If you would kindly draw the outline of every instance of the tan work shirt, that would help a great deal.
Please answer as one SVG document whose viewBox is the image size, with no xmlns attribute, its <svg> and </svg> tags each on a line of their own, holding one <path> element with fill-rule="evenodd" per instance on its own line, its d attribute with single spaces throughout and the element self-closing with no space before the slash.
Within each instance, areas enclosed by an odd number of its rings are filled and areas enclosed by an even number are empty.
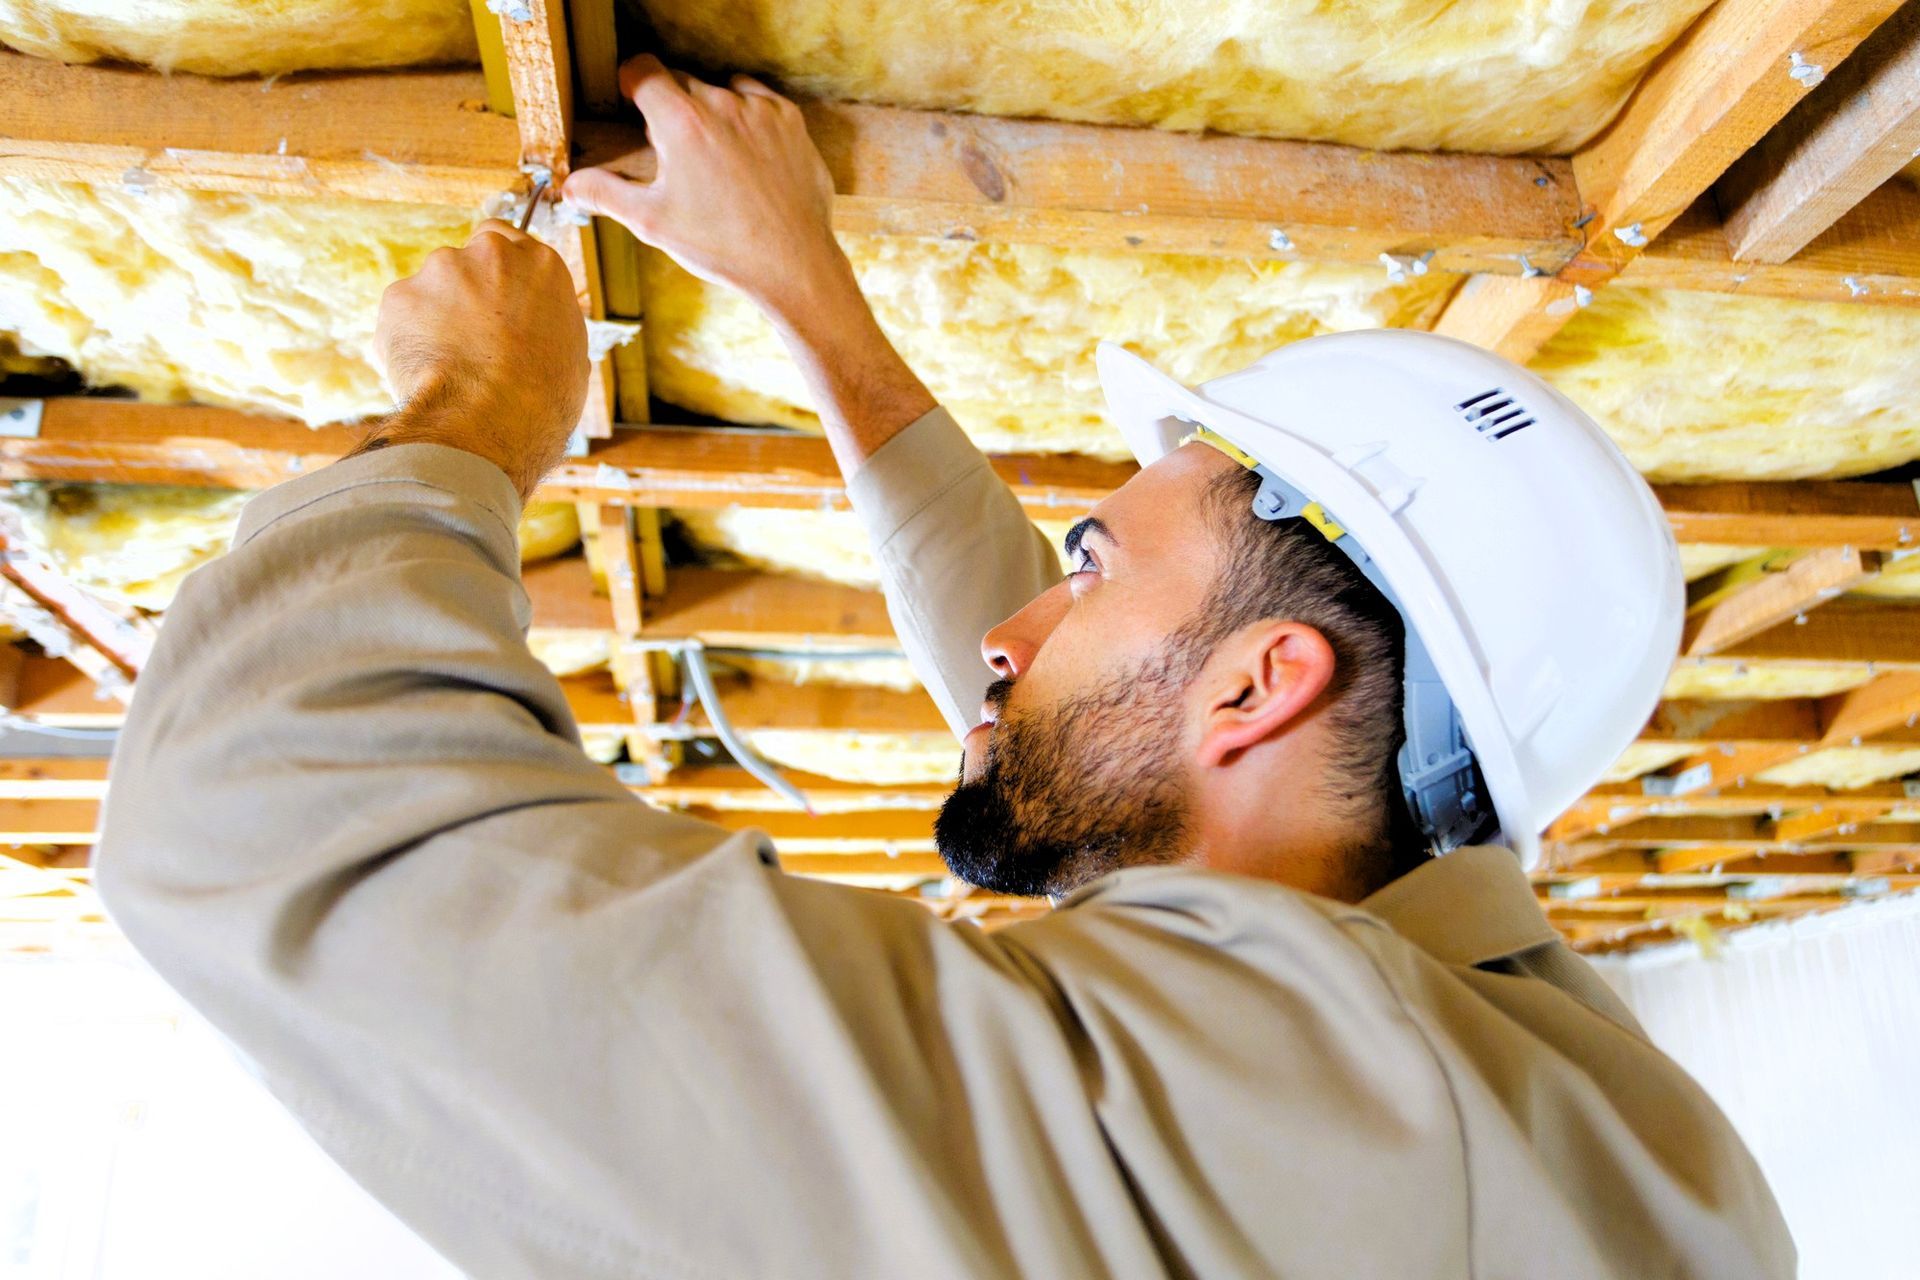
<svg viewBox="0 0 1920 1280">
<path fill-rule="evenodd" d="M 249 503 L 232 553 L 187 581 L 141 682 L 114 762 L 97 869 L 109 909 L 153 965 L 253 1059 L 277 1093 L 342 1165 L 459 1266 L 485 1277 L 1404 1277 L 1789 1276 L 1793 1249 L 1759 1172 L 1719 1112 L 1556 940 L 1510 854 L 1463 850 L 1350 907 L 1262 882 L 1173 867 L 1119 872 L 1044 917 L 988 934 L 889 898 L 782 875 L 769 842 L 649 808 L 585 758 L 558 683 L 527 652 L 509 482 L 477 456 L 420 444 L 377 451 L 280 486 Z M 954 657 L 1057 568 L 979 457 L 938 413 L 879 452 L 852 485 L 887 566 L 896 615 L 955 724 L 988 677 Z"/>
</svg>

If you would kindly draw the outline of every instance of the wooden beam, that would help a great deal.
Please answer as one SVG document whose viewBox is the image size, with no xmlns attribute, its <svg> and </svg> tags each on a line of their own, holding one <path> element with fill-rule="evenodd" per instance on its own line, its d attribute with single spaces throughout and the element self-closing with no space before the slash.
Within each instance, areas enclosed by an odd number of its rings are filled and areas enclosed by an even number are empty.
<svg viewBox="0 0 1920 1280">
<path fill-rule="evenodd" d="M 679 808 L 708 808 L 788 810 L 796 807 L 738 766 L 692 765 L 676 770 L 668 781 L 634 787 L 635 793 L 656 804 Z M 785 776 L 806 793 L 818 813 L 827 814 L 856 809 L 937 809 L 951 791 L 951 786 L 930 784 L 883 785 L 853 782 L 784 769 Z M 4 775 L 0 773 L 0 796 L 6 795 Z"/>
<path fill-rule="evenodd" d="M 1719 653 L 1724 657 L 1773 662 L 1863 662 L 1885 668 L 1920 667 L 1920 606 L 1864 599 L 1839 599 L 1804 615 L 1806 622 L 1790 621 L 1723 647 Z"/>
<path fill-rule="evenodd" d="M 1775 263 L 1787 261 L 1871 192 L 1895 176 L 1920 150 L 1920 8 L 1908 5 L 1890 16 L 1755 146 L 1729 168 L 1716 187 L 1734 259 Z"/>
<path fill-rule="evenodd" d="M 269 79 L 217 79 L 108 64 L 71 65 L 0 51 L 0 176 L 88 182 L 113 187 L 155 185 L 300 197 L 337 197 L 476 206 L 505 190 L 524 190 L 513 123 L 484 111 L 487 89 L 480 73 L 468 70 L 393 70 L 367 74 L 297 73 Z"/>
<path fill-rule="evenodd" d="M 1681 647 L 1684 656 L 1699 657 L 1715 654 L 1775 626 L 1794 621 L 1809 611 L 1877 575 L 1880 569 L 1880 555 L 1844 546 L 1823 548 L 1793 559 L 1782 571 L 1762 573 L 1688 617 Z"/>
<path fill-rule="evenodd" d="M 1804 548 L 1852 546 L 1861 550 L 1897 551 L 1920 545 L 1920 498 L 1911 484 L 1840 481 L 1797 481 L 1789 483 L 1726 482 L 1688 485 L 1662 484 L 1653 486 L 1680 542 L 1747 546 L 1759 545 Z"/>
<path fill-rule="evenodd" d="M 98 838 L 100 802 L 90 799 L 0 800 L 0 843 L 28 845 L 92 845 Z"/>
<path fill-rule="evenodd" d="M 1636 286 L 1869 305 L 1920 306 L 1920 190 L 1897 180 L 1876 189 L 1789 261 L 1777 264 L 1737 261 L 1732 257 L 1722 222 L 1710 196 L 1697 201 L 1621 273 L 1619 282 Z"/>
<path fill-rule="evenodd" d="M 264 488 L 334 461 L 357 444 L 359 432 L 347 427 L 308 428 L 295 422 L 205 406 L 158 405 L 98 397 L 61 397 L 45 400 L 40 434 L 32 438 L 0 438 L 0 478 Z M 648 426 L 594 444 L 587 457 L 562 461 L 536 496 L 543 500 L 619 502 L 640 506 L 745 506 L 817 510 L 847 510 L 844 486 L 824 439 L 777 429 Z M 1793 481 L 1655 485 L 1655 489 L 1680 542 L 1808 548 L 1851 546 L 1864 550 L 1909 550 L 1920 541 L 1920 500 L 1911 484 L 1855 481 Z M 1069 455 L 1014 454 L 989 459 L 1032 517 L 1064 520 L 1077 518 L 1136 473 L 1134 465 Z"/>
<path fill-rule="evenodd" d="M 1822 746 L 1859 745 L 1866 741 L 1902 729 L 1913 729 L 1920 725 L 1920 673 L 1894 671 L 1858 688 L 1821 701 Z"/>
<path fill-rule="evenodd" d="M 1899 0 L 1720 0 L 1661 55 L 1611 126 L 1573 158 L 1581 195 L 1596 213 L 1582 258 L 1603 276 L 1613 274 L 1639 251 L 1633 240 L 1651 241 L 1808 94 L 1809 81 L 1834 72 L 1856 47 L 1899 7 Z"/>
<path fill-rule="evenodd" d="M 927 844 L 932 840 L 934 814 L 928 810 L 892 809 L 814 815 L 785 809 L 747 810 L 694 808 L 687 810 L 688 815 L 733 830 L 758 829 L 783 847 L 802 842 L 818 845 L 830 842 L 863 846 Z"/>
<path fill-rule="evenodd" d="M 766 680 L 722 680 L 717 691 L 733 726 L 744 731 L 767 729 L 885 732 L 944 735 L 950 732 L 930 697 L 921 690 L 904 691 L 819 684 L 795 685 Z M 678 703 L 663 700 L 649 732 L 666 738 L 710 735 L 711 731 L 703 711 L 695 708 L 681 722 Z"/>
<path fill-rule="evenodd" d="M 809 130 L 835 181 L 835 227 L 843 232 L 1274 259 L 1376 263 L 1381 252 L 1420 259 L 1434 270 L 1520 274 L 1521 259 L 1550 272 L 1566 262 L 1579 245 L 1579 209 L 1567 163 L 1556 159 L 1376 152 L 1323 144 L 1038 121 L 810 101 L 802 103 Z M 582 165 L 607 163 L 642 181 L 653 177 L 653 158 L 637 125 L 581 122 Z"/>
<path fill-rule="evenodd" d="M 555 192 L 569 172 L 574 114 L 573 83 L 563 0 L 526 0 L 530 16 L 524 20 L 486 15 L 500 29 L 520 142 L 520 166 L 547 177 Z M 549 198 L 535 214 L 533 230 L 567 262 L 581 310 L 590 319 L 604 319 L 604 300 L 593 228 L 561 221 L 555 214 L 556 206 Z M 616 395 L 610 359 L 593 363 L 579 429 L 588 440 L 610 436 Z"/>
<path fill-rule="evenodd" d="M 676 570 L 664 595 L 651 612 L 647 630 L 648 639 L 697 638 L 712 646 L 780 649 L 891 648 L 898 646 L 882 595 L 877 592 L 783 575 L 687 567 Z"/>
<path fill-rule="evenodd" d="M 108 762 L 106 758 L 55 757 L 38 759 L 0 759 L 0 800 L 28 799 L 99 800 L 105 796 Z"/>
<path fill-rule="evenodd" d="M 1566 840 L 1591 831 L 1603 833 L 1642 817 L 1698 814 L 1780 814 L 1782 822 L 1794 813 L 1822 810 L 1836 815 L 1839 822 L 1868 821 L 1909 806 L 1920 812 L 1920 798 L 1908 795 L 1903 784 L 1895 782 L 1837 791 L 1821 787 L 1799 787 L 1753 782 L 1743 786 L 1670 795 L 1646 791 L 1637 781 L 1597 786 L 1572 805 L 1546 834 L 1549 840 Z"/>
<path fill-rule="evenodd" d="M 1597 288 L 1610 281 L 1806 94 L 1805 82 L 1834 68 L 1898 5 L 1898 0 L 1719 0 L 1659 57 L 1607 129 L 1572 159 L 1582 203 L 1585 245 L 1554 281 L 1499 282 L 1460 291 L 1435 326 L 1437 332 L 1460 335 L 1519 362 L 1531 358 L 1578 309 L 1577 289 Z"/>
</svg>

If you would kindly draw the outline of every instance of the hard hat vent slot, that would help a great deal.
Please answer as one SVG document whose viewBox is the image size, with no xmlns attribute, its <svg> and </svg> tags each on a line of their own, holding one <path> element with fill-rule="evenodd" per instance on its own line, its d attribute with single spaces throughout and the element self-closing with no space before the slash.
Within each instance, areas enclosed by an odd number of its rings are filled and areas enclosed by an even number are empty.
<svg viewBox="0 0 1920 1280">
<path fill-rule="evenodd" d="M 1455 405 L 1455 409 L 1478 432 L 1490 440 L 1498 441 L 1534 424 L 1535 420 L 1529 412 L 1501 388 L 1492 388 Z"/>
</svg>

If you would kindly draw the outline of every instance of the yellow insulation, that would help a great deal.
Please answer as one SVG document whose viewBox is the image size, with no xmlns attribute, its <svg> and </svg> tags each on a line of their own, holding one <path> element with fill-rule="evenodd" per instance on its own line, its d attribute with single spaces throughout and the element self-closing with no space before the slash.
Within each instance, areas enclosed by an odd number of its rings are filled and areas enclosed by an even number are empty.
<svg viewBox="0 0 1920 1280">
<path fill-rule="evenodd" d="M 380 294 L 391 281 L 413 272 L 433 248 L 464 242 L 476 219 L 470 212 L 437 207 L 343 200 L 295 200 L 154 188 L 143 191 L 0 177 L 0 331 L 16 334 L 23 351 L 66 359 L 92 386 L 127 386 L 147 400 L 200 402 L 284 413 L 314 424 L 366 416 L 391 408 L 391 400 L 367 357 Z"/>
<path fill-rule="evenodd" d="M 960 766 L 960 744 L 947 732 L 889 733 L 805 729 L 752 731 L 744 734 L 753 749 L 780 766 L 872 786 L 954 782 Z"/>
<path fill-rule="evenodd" d="M 1803 697 L 1820 697 L 1856 688 L 1873 679 L 1874 669 L 1865 663 L 1805 663 L 1754 665 L 1728 659 L 1682 659 L 1673 670 L 1662 695 L 1671 699 L 1739 700 L 1767 700 Z"/>
<path fill-rule="evenodd" d="M 209 75 L 277 74 L 312 68 L 364 68 L 478 61 L 472 14 L 467 0 L 0 0 L 0 43 L 31 55 L 73 63 L 112 60 Z"/>
<path fill-rule="evenodd" d="M 1854 594 L 1886 598 L 1905 599 L 1920 598 L 1920 554 L 1909 554 L 1884 566 L 1881 573 L 1855 589 Z"/>
<path fill-rule="evenodd" d="M 1288 342 L 1321 333 L 1411 323 L 1438 303 L 1453 282 L 1435 273 L 1395 286 L 1378 267 L 1234 260 L 848 236 L 843 241 L 880 323 L 909 363 L 979 445 L 991 451 L 1081 452 L 1112 458 L 1128 456 L 1120 438 L 1104 420 L 1092 352 L 1100 339 L 1123 342 L 1189 383 L 1238 369 Z M 652 391 L 662 399 L 726 419 L 819 429 L 800 376 L 772 329 L 744 297 L 684 273 L 661 254 L 643 254 L 647 354 Z"/>
<path fill-rule="evenodd" d="M 1865 474 L 1920 457 L 1920 360 L 1920 314 L 1911 309 L 1615 287 L 1600 291 L 1548 344 L 1531 365 L 1597 418 L 1639 468 L 1654 480 L 1785 479 Z"/>
<path fill-rule="evenodd" d="M 670 50 L 717 65 L 769 74 L 809 93 L 914 106 L 1323 140 L 1384 149 L 1567 153 L 1605 126 L 1651 60 L 1709 0 L 1502 0 L 1385 0 L 1335 4 L 1307 0 L 907 0 L 883 4 L 825 0 L 642 0 Z"/>
<path fill-rule="evenodd" d="M 1822 786 L 1838 789 L 1861 787 L 1920 771 L 1920 747 L 1862 746 L 1833 748 L 1808 754 L 1760 774 L 1758 781 L 1785 786 Z"/>
<path fill-rule="evenodd" d="M 14 513 L 29 550 L 79 586 L 102 597 L 150 610 L 164 610 L 187 573 L 226 552 L 249 493 L 223 489 L 105 484 L 21 484 L 0 499 Z M 566 552 L 579 538 L 572 504 L 536 503 L 528 505 L 519 527 L 523 563 Z"/>
<path fill-rule="evenodd" d="M 1600 779 L 1601 783 L 1614 783 L 1628 781 L 1672 764 L 1694 752 L 1692 745 L 1657 742 L 1637 742 L 1630 745 Z"/>
</svg>

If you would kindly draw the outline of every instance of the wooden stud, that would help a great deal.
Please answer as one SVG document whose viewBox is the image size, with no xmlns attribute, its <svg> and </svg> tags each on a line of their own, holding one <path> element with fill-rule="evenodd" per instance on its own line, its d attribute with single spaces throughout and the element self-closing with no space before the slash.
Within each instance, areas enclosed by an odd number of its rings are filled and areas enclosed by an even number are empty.
<svg viewBox="0 0 1920 1280">
<path fill-rule="evenodd" d="M 112 64 L 71 65 L 0 51 L 0 176 L 88 182 L 116 188 L 132 183 L 310 198 L 335 197 L 477 206 L 504 190 L 523 189 L 513 123 L 480 109 L 488 92 L 482 74 L 467 70 L 392 70 L 369 74 L 305 73 L 266 80 L 172 75 Z"/>
<path fill-rule="evenodd" d="M 1437 324 L 1437 332 L 1461 335 L 1522 362 L 1537 352 L 1578 309 L 1573 287 L 1596 288 L 1610 281 L 1805 95 L 1804 81 L 1817 73 L 1795 73 L 1802 63 L 1829 72 L 1898 6 L 1898 0 L 1720 0 L 1660 56 L 1607 129 L 1571 160 L 1582 203 L 1585 244 L 1551 286 L 1532 281 L 1460 290 Z"/>
<path fill-rule="evenodd" d="M 1821 704 L 1822 746 L 1842 746 L 1873 739 L 1899 730 L 1920 728 L 1920 672 L 1896 672 L 1880 676 L 1865 686 L 1824 699 Z"/>
<path fill-rule="evenodd" d="M 527 0 L 531 16 L 526 21 L 499 18 L 520 141 L 520 164 L 544 170 L 556 192 L 570 170 L 574 99 L 564 8 L 560 0 Z M 591 226 L 577 226 L 560 220 L 551 196 L 535 216 L 534 229 L 567 263 L 583 313 L 591 319 L 605 318 L 596 242 Z M 616 399 L 611 362 L 605 358 L 593 364 L 579 428 L 587 440 L 610 436 Z"/>
<path fill-rule="evenodd" d="M 1904 181 L 1894 181 L 1877 188 L 1787 263 L 1737 262 L 1731 255 L 1723 226 L 1710 196 L 1699 200 L 1621 273 L 1618 282 L 1644 288 L 1666 288 L 1866 305 L 1920 306 L 1920 192 Z"/>
<path fill-rule="evenodd" d="M 582 113 L 604 117 L 615 115 L 622 102 L 618 80 L 618 55 L 614 0 L 565 0 Z"/>
<path fill-rule="evenodd" d="M 1835 600 L 1804 615 L 1806 622 L 1791 621 L 1730 644 L 1719 650 L 1724 657 L 1781 662 L 1861 662 L 1883 667 L 1920 667 L 1920 607 L 1865 598 Z"/>
<path fill-rule="evenodd" d="M 1730 167 L 1717 186 L 1718 204 L 1725 210 L 1728 242 L 1735 260 L 1785 263 L 1870 193 L 1895 176 L 1920 150 L 1920 8 L 1905 6 L 1885 21 L 1755 146 Z"/>
<path fill-rule="evenodd" d="M 359 433 L 345 426 L 311 429 L 290 421 L 212 407 L 162 405 L 89 397 L 64 397 L 45 400 L 40 434 L 33 438 L 0 438 L 0 478 L 264 488 L 335 460 L 356 445 Z M 648 425 L 595 445 L 588 458 L 563 460 L 536 496 L 545 501 L 623 502 L 639 506 L 745 506 L 816 510 L 847 510 L 844 486 L 824 439 L 768 429 Z M 1909 483 L 1856 481 L 1796 481 L 1654 485 L 1680 542 L 1896 551 L 1920 546 L 1920 501 Z M 1069 455 L 1017 454 L 989 458 L 1032 517 L 1070 521 L 1083 515 L 1136 472 L 1134 465 Z"/>
<path fill-rule="evenodd" d="M 1334 145 L 1014 119 L 805 100 L 807 126 L 835 181 L 835 228 L 849 233 L 1046 244 L 1068 247 L 1376 264 L 1379 253 L 1421 257 L 1435 270 L 1521 273 L 1521 257 L 1542 270 L 1555 271 L 1578 248 L 1578 206 L 1566 161 L 1546 159 L 1374 152 Z M 582 164 L 607 164 L 642 182 L 652 180 L 654 159 L 637 124 L 581 122 Z"/>
<path fill-rule="evenodd" d="M 1764 572 L 1688 618 L 1682 644 L 1683 655 L 1697 657 L 1718 653 L 1773 627 L 1787 623 L 1878 574 L 1882 562 L 1878 554 L 1847 546 L 1817 550 L 1796 558 L 1779 572 Z"/>
</svg>

